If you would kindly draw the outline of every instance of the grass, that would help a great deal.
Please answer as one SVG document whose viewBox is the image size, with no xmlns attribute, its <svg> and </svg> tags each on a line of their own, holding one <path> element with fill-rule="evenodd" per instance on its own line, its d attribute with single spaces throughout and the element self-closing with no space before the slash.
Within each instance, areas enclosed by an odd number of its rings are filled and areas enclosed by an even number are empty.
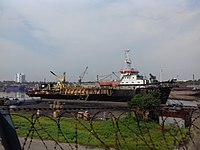
<svg viewBox="0 0 200 150">
<path fill-rule="evenodd" d="M 143 120 L 138 123 L 134 117 L 125 117 L 118 120 L 112 118 L 108 120 L 104 121 L 94 121 L 92 122 L 67 118 L 54 119 L 43 116 L 36 119 L 36 117 L 31 118 L 31 114 L 20 114 L 19 116 L 13 113 L 12 119 L 16 128 L 17 134 L 22 137 L 30 137 L 39 138 L 58 141 L 63 142 L 78 143 L 83 145 L 87 145 L 97 147 L 110 147 L 118 149 L 167 149 L 174 149 L 174 146 L 179 144 L 185 137 L 187 130 L 178 128 L 170 127 L 165 127 L 162 133 L 162 127 L 156 123 L 151 121 Z"/>
</svg>

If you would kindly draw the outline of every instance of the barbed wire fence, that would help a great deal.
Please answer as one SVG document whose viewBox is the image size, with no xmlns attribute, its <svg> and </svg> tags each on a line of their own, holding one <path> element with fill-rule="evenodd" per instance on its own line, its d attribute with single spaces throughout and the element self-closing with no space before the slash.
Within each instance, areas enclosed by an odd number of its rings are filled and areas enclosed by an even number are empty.
<svg viewBox="0 0 200 150">
<path fill-rule="evenodd" d="M 19 108 L 9 109 L 6 107 L 1 107 L 1 115 L 10 115 L 14 124 L 14 128 L 19 137 L 20 145 L 20 149 L 26 150 L 43 149 L 49 150 L 50 149 L 58 150 L 69 149 L 75 150 L 84 149 L 115 149 L 119 150 L 124 149 L 182 149 L 184 150 L 189 149 L 199 149 L 200 145 L 199 139 L 200 127 L 200 111 L 199 107 L 172 107 L 165 106 L 157 108 L 152 108 L 148 110 L 143 110 L 139 108 L 126 108 L 122 109 L 110 108 L 77 108 L 67 109 L 63 108 L 58 109 L 52 108 Z M 3 131 L 1 129 L 1 138 L 6 136 L 2 136 Z M 5 147 L 4 142 L 2 142 L 2 148 Z M 158 116 L 154 119 L 155 113 L 156 112 Z M 1 126 L 4 125 L 1 118 Z M 11 140 L 9 144 L 12 144 Z M 16 145 L 14 149 L 17 149 Z"/>
</svg>

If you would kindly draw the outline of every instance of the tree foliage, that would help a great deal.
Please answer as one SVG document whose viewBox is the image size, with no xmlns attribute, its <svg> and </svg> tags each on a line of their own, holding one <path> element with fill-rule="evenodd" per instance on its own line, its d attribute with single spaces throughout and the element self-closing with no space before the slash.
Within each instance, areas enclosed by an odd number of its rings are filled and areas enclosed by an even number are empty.
<svg viewBox="0 0 200 150">
<path fill-rule="evenodd" d="M 161 102 L 160 95 L 158 91 L 151 91 L 151 92 L 143 94 L 138 94 L 134 96 L 131 100 L 131 101 L 128 102 L 128 105 L 131 107 L 139 107 L 139 108 L 144 110 L 144 109 L 146 110 L 154 108 L 160 106 Z"/>
</svg>

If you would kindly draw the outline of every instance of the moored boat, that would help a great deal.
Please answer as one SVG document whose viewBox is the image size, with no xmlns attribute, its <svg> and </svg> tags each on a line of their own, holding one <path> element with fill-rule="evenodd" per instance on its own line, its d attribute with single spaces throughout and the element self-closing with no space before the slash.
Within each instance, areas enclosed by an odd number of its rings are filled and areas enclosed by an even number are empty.
<svg viewBox="0 0 200 150">
<path fill-rule="evenodd" d="M 160 92 L 161 99 L 162 103 L 166 103 L 167 100 L 172 87 L 171 83 L 169 82 L 159 82 L 156 80 L 149 80 L 144 78 L 143 76 L 139 75 L 139 71 L 131 67 L 131 61 L 129 57 L 129 51 L 131 50 L 126 50 L 125 53 L 125 63 L 126 67 L 123 69 L 119 71 L 120 75 L 119 80 L 115 81 L 97 81 L 95 85 L 96 86 L 86 86 L 77 84 L 77 85 L 68 84 L 64 84 L 62 81 L 58 83 L 56 87 L 47 86 L 47 88 L 42 90 L 35 90 L 29 91 L 28 90 L 27 95 L 37 97 L 56 99 L 69 99 L 80 100 L 101 101 L 129 101 L 135 95 L 141 93 L 147 93 L 151 91 L 155 91 L 156 90 Z"/>
</svg>

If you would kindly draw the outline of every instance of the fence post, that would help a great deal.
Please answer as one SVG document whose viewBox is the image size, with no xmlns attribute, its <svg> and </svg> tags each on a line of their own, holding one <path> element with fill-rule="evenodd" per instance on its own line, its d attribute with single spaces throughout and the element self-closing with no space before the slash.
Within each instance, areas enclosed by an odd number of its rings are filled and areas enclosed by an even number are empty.
<svg viewBox="0 0 200 150">
<path fill-rule="evenodd" d="M 11 119 L 10 114 L 8 110 L 8 107 L 3 105 L 5 104 L 1 101 L 5 101 L 1 99 L 0 100 L 0 138 L 3 140 L 1 140 L 3 145 L 5 149 L 6 150 L 21 150 L 21 146 L 17 135 L 13 124 Z"/>
</svg>

